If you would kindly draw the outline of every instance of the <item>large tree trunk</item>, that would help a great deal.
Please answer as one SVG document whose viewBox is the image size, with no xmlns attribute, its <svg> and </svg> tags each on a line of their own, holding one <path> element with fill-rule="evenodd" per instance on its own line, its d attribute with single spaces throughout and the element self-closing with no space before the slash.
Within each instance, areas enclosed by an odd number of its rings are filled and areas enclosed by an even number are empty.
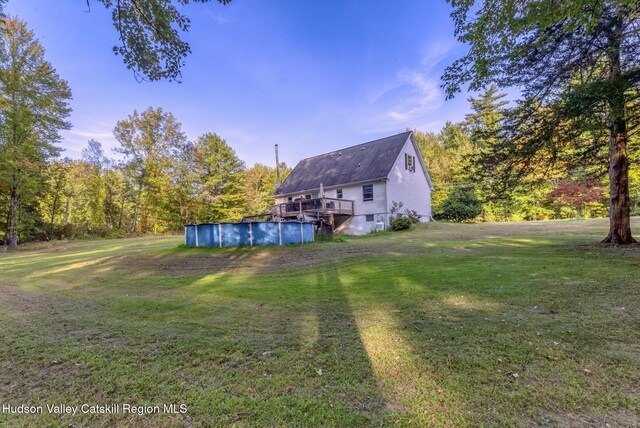
<svg viewBox="0 0 640 428">
<path fill-rule="evenodd" d="M 610 180 L 610 227 L 608 236 L 602 241 L 603 243 L 626 244 L 630 244 L 636 242 L 631 233 L 630 218 L 630 202 L 628 173 L 629 167 L 629 163 L 627 149 L 627 133 L 625 119 L 614 120 L 611 132 L 609 145 L 610 155 L 609 180 Z"/>
<path fill-rule="evenodd" d="M 611 122 L 609 148 L 610 160 L 609 170 L 610 190 L 610 228 L 608 236 L 602 241 L 603 243 L 628 244 L 636 242 L 632 236 L 630 224 L 630 204 L 628 172 L 629 168 L 629 162 L 627 148 L 628 135 L 625 111 L 626 107 L 625 86 L 623 81 L 620 52 L 622 33 L 620 21 L 608 37 L 609 75 L 611 86 L 611 92 L 609 101 Z"/>
<path fill-rule="evenodd" d="M 16 248 L 18 241 L 17 221 L 18 213 L 18 201 L 19 199 L 17 191 L 14 186 L 11 190 L 10 205 L 7 225 L 6 240 L 6 245 L 10 248 Z"/>
</svg>

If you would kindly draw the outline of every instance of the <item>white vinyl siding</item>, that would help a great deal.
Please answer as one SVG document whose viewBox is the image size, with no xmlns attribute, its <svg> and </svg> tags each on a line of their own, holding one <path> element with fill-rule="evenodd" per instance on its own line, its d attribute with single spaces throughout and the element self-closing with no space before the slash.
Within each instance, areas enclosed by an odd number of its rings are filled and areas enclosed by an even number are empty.
<svg viewBox="0 0 640 428">
<path fill-rule="evenodd" d="M 405 203 L 403 209 L 415 210 L 421 217 L 421 221 L 426 221 L 430 220 L 431 214 L 431 191 L 428 182 L 418 158 L 419 154 L 416 151 L 410 137 L 388 176 L 387 189 L 387 209 L 389 210 L 393 201 Z M 414 157 L 414 162 L 415 172 L 411 171 L 407 168 L 409 157 Z"/>
</svg>

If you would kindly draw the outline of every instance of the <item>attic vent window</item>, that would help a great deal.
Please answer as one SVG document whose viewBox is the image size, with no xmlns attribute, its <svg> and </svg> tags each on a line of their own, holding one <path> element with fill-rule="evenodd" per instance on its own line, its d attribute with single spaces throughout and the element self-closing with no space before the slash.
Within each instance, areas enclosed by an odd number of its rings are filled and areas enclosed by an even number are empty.
<svg viewBox="0 0 640 428">
<path fill-rule="evenodd" d="M 337 189 L 336 192 L 337 199 L 342 199 L 343 197 L 343 189 Z"/>
<path fill-rule="evenodd" d="M 405 153 L 405 169 L 411 172 L 415 172 L 415 167 L 416 161 L 415 156 L 413 156 L 407 153 Z"/>
<path fill-rule="evenodd" d="M 367 202 L 375 200 L 374 199 L 373 188 L 373 184 L 362 185 L 363 193 L 363 202 Z"/>
</svg>

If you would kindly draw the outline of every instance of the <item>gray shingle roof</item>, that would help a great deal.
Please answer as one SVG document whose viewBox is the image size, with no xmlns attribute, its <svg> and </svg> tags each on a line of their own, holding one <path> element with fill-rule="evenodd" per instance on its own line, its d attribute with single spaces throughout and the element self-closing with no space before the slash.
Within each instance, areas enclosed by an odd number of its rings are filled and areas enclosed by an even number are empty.
<svg viewBox="0 0 640 428">
<path fill-rule="evenodd" d="M 402 148 L 412 132 L 408 131 L 403 133 L 305 159 L 299 162 L 282 184 L 277 194 L 287 194 L 318 189 L 321 182 L 325 188 L 387 177 Z"/>
</svg>

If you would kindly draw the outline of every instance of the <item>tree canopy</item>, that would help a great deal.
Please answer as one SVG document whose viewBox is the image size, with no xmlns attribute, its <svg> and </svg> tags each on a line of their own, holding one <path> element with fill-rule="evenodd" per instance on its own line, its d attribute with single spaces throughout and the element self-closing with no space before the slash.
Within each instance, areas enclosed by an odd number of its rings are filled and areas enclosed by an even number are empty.
<svg viewBox="0 0 640 428">
<path fill-rule="evenodd" d="M 164 79 L 180 81 L 181 75 L 181 70 L 185 63 L 184 60 L 191 51 L 189 44 L 182 39 L 184 33 L 190 29 L 190 19 L 178 11 L 177 5 L 186 5 L 190 3 L 207 3 L 213 0 L 97 0 L 111 11 L 113 23 L 119 34 L 120 45 L 113 47 L 115 54 L 122 56 L 125 65 L 134 72 L 136 78 L 154 81 Z M 232 0 L 216 0 L 222 4 L 227 4 Z"/>
<path fill-rule="evenodd" d="M 165 180 L 165 175 L 171 163 L 171 157 L 186 141 L 186 137 L 181 130 L 181 125 L 171 113 L 166 113 L 160 108 L 150 107 L 140 114 L 135 110 L 127 119 L 119 121 L 114 130 L 114 135 L 121 145 L 118 151 L 127 157 L 127 170 L 131 172 L 138 188 L 132 230 L 133 234 L 136 230 L 138 215 L 144 196 L 148 199 L 154 199 L 161 198 L 161 193 L 157 191 L 162 187 Z M 145 210 L 145 224 L 148 217 L 149 211 Z"/>
<path fill-rule="evenodd" d="M 71 97 L 71 92 L 66 81 L 60 78 L 53 67 L 44 57 L 44 50 L 35 37 L 32 31 L 28 30 L 25 23 L 16 18 L 0 18 L 0 186 L 10 197 L 5 236 L 6 244 L 13 248 L 17 245 L 20 225 L 18 218 L 21 213 L 27 215 L 36 205 L 28 205 L 29 194 L 34 195 L 41 191 L 47 161 L 58 154 L 59 148 L 55 145 L 60 139 L 59 131 L 71 127 L 66 120 L 70 112 L 68 102 Z"/>
<path fill-rule="evenodd" d="M 529 166 L 538 153 L 549 148 L 548 141 L 568 139 L 561 131 L 568 130 L 572 136 L 590 132 L 590 138 L 583 138 L 587 152 L 597 152 L 594 148 L 605 143 L 599 138 L 603 130 L 608 131 L 610 197 L 610 230 L 605 242 L 622 244 L 635 242 L 630 231 L 629 163 L 628 144 L 630 136 L 638 128 L 640 116 L 639 92 L 640 74 L 640 5 L 629 0 L 566 2 L 551 0 L 502 0 L 478 2 L 473 0 L 451 0 L 456 37 L 469 46 L 469 52 L 446 69 L 443 78 L 448 97 L 452 97 L 466 85 L 472 90 L 479 90 L 493 83 L 503 88 L 519 88 L 523 98 L 512 111 L 503 135 L 503 150 L 510 143 L 523 149 L 511 152 L 521 156 L 515 164 Z M 571 121 L 567 128 L 561 125 Z"/>
<path fill-rule="evenodd" d="M 195 175 L 195 201 L 200 205 L 198 222 L 238 221 L 242 218 L 244 203 L 243 184 L 245 165 L 238 157 L 233 149 L 221 137 L 214 133 L 208 133 L 201 136 L 186 148 L 189 152 L 190 166 Z"/>
</svg>

